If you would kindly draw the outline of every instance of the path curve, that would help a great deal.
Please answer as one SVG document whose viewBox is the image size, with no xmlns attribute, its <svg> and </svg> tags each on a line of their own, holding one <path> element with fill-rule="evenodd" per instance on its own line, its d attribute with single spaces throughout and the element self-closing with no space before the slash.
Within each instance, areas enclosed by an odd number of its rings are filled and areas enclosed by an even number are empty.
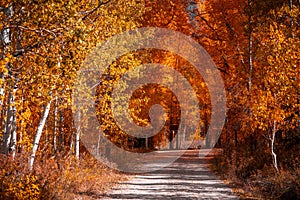
<svg viewBox="0 0 300 200">
<path fill-rule="evenodd" d="M 169 166 L 154 172 L 147 173 L 138 175 L 129 181 L 121 183 L 119 183 L 101 199 L 105 199 L 110 200 L 114 199 L 118 200 L 123 199 L 134 199 L 141 200 L 145 199 L 154 200 L 165 200 L 196 199 L 239 199 L 226 184 L 225 184 L 209 171 L 207 162 L 210 157 L 199 156 L 199 150 L 187 150 L 182 156 Z M 158 156 L 173 156 L 181 151 L 176 150 L 174 151 L 163 151 L 157 152 Z M 160 165 L 157 162 L 155 166 Z"/>
</svg>

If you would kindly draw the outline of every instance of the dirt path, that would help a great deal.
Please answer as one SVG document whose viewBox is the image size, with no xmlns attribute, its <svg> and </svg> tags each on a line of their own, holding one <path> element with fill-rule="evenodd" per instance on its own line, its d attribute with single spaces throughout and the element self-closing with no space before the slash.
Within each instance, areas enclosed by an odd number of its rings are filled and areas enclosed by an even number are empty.
<svg viewBox="0 0 300 200">
<path fill-rule="evenodd" d="M 233 194 L 231 189 L 210 172 L 207 167 L 207 161 L 210 157 L 199 157 L 199 151 L 195 150 L 188 150 L 183 156 L 167 167 L 157 171 L 135 176 L 132 180 L 122 183 L 120 183 L 114 188 L 106 194 L 106 196 L 100 199 L 147 199 L 164 200 L 195 199 L 238 199 L 238 197 Z M 165 151 L 166 152 L 158 152 L 163 156 L 172 156 L 180 151 L 175 151 L 169 152 Z"/>
</svg>

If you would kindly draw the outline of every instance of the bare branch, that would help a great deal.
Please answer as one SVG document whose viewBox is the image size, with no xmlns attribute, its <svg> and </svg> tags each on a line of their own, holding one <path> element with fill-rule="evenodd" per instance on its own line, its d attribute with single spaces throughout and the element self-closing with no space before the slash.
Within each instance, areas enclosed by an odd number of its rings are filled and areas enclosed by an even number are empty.
<svg viewBox="0 0 300 200">
<path fill-rule="evenodd" d="M 99 1 L 97 7 L 96 7 L 93 9 L 89 11 L 87 11 L 87 14 L 81 19 L 83 20 L 87 19 L 86 18 L 97 10 L 103 5 L 107 4 L 112 0 L 109 0 L 105 2 L 104 2 L 100 0 Z"/>
<path fill-rule="evenodd" d="M 199 15 L 200 19 L 205 22 L 205 23 L 215 34 L 217 38 L 217 40 L 223 41 L 222 40 L 219 35 L 217 31 L 216 29 L 215 31 L 215 28 L 211 26 L 207 20 L 208 19 L 206 19 L 201 15 Z"/>
<path fill-rule="evenodd" d="M 38 33 L 42 34 L 41 35 L 41 36 L 45 36 L 47 35 L 43 33 L 46 32 L 54 36 L 55 37 L 57 37 L 57 35 L 56 35 L 58 31 L 62 30 L 64 28 L 57 28 L 52 30 L 44 29 L 46 28 L 41 28 L 35 29 L 23 26 L 17 25 L 12 25 L 4 28 L 7 29 L 17 28 L 28 31 L 32 31 Z"/>
<path fill-rule="evenodd" d="M 16 57 L 20 56 L 29 51 L 33 49 L 37 48 L 42 44 L 41 42 L 37 42 L 36 44 L 28 46 L 22 49 L 16 51 L 13 55 L 15 57 Z"/>
</svg>

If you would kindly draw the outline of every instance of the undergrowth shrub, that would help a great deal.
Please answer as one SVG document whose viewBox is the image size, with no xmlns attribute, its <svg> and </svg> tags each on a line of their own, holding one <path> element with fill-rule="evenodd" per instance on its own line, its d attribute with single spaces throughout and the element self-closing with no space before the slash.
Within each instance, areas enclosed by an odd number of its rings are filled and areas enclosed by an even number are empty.
<svg viewBox="0 0 300 200">
<path fill-rule="evenodd" d="M 272 162 L 272 158 L 270 150 L 266 148 L 256 149 L 250 153 L 246 146 L 242 146 L 232 150 L 224 153 L 211 160 L 211 169 L 221 177 L 221 178 L 226 179 L 232 183 L 237 187 L 243 189 L 242 198 L 244 194 L 250 195 L 254 198 L 261 199 L 296 200 L 300 199 L 300 172 L 299 151 L 291 152 L 296 155 L 291 159 L 285 159 L 289 162 L 283 162 L 286 160 L 279 160 L 279 172 L 276 172 Z M 280 149 L 282 154 L 279 158 L 287 157 L 291 153 L 286 148 L 285 151 Z M 279 152 L 279 147 L 276 151 Z"/>
<path fill-rule="evenodd" d="M 0 158 L 1 165 L 0 178 L 0 194 L 1 200 L 12 199 L 20 200 L 23 199 L 56 199 L 60 200 L 65 199 L 73 199 L 81 195 L 99 197 L 106 189 L 111 187 L 114 183 L 124 179 L 124 175 L 118 173 L 109 169 L 89 155 L 85 153 L 78 161 L 73 155 L 60 155 L 49 157 L 37 157 L 33 171 L 30 171 L 28 167 L 28 161 L 29 155 L 25 153 L 16 156 L 14 160 L 3 155 Z"/>
<path fill-rule="evenodd" d="M 268 199 L 289 200 L 289 199 L 296 200 L 300 199 L 300 166 L 296 171 L 286 170 L 287 171 L 282 170 L 278 173 L 274 173 L 270 172 L 270 169 L 266 168 L 265 168 L 259 172 L 257 176 L 253 177 L 252 178 L 255 186 L 255 190 L 260 193 L 262 194 L 263 198 Z"/>
<path fill-rule="evenodd" d="M 10 157 L 4 156 L 6 155 L 1 155 L 0 162 L 1 162 L 0 181 L 0 193 L 1 199 L 14 199 L 18 200 L 25 199 L 33 199 L 31 200 L 39 199 L 41 193 L 39 185 L 39 177 L 34 174 L 30 173 L 27 165 L 28 161 L 27 159 L 25 163 L 24 156 L 15 158 L 14 160 Z"/>
</svg>

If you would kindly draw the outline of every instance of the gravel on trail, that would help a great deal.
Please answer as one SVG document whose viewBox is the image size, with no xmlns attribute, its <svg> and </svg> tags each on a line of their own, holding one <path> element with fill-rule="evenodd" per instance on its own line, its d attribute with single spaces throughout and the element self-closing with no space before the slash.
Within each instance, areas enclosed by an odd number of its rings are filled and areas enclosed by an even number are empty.
<svg viewBox="0 0 300 200">
<path fill-rule="evenodd" d="M 180 158 L 168 166 L 156 171 L 135 175 L 128 181 L 119 183 L 104 195 L 101 199 L 113 200 L 114 199 L 118 200 L 123 199 L 135 199 L 140 200 L 144 199 L 155 200 L 165 200 L 196 199 L 220 199 L 224 200 L 229 199 L 240 199 L 233 193 L 231 188 L 216 177 L 208 168 L 208 161 L 212 156 L 199 156 L 199 150 L 187 150 Z M 175 150 L 171 151 L 161 151 L 157 152 L 158 156 L 173 156 L 183 150 Z M 203 154 L 207 154 L 204 149 L 200 151 L 205 153 Z M 160 163 L 152 163 L 155 165 Z"/>
</svg>

